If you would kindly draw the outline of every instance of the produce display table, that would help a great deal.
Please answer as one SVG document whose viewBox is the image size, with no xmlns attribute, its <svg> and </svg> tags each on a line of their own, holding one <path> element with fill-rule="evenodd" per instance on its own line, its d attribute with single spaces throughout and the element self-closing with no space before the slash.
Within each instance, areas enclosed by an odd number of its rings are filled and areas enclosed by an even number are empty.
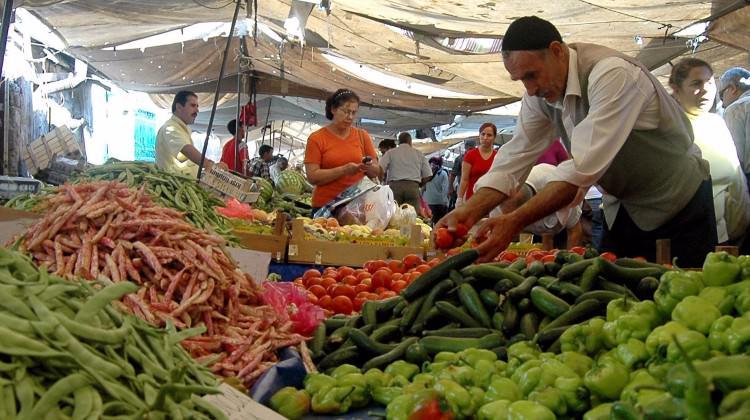
<svg viewBox="0 0 750 420">
<path fill-rule="evenodd" d="M 334 242 L 306 238 L 303 222 L 295 219 L 292 224 L 292 233 L 289 243 L 287 261 L 295 263 L 310 263 L 318 265 L 327 265 L 360 267 L 369 260 L 379 260 L 400 259 L 410 254 L 414 254 L 424 257 L 425 250 L 422 244 L 421 228 L 416 225 L 412 226 L 412 230 L 408 246 L 386 246 L 378 244 Z"/>
<path fill-rule="evenodd" d="M 289 239 L 285 228 L 286 220 L 284 213 L 278 212 L 274 225 L 274 229 L 272 234 L 260 234 L 244 231 L 240 229 L 236 229 L 232 232 L 239 240 L 242 247 L 252 250 L 271 253 L 271 258 L 278 262 L 285 261 L 288 241 Z"/>
</svg>

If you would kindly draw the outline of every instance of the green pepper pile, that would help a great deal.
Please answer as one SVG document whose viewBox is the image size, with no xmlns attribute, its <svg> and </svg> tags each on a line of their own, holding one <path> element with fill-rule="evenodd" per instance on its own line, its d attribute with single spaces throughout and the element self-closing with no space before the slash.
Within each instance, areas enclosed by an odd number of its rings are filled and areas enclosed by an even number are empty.
<svg viewBox="0 0 750 420">
<path fill-rule="evenodd" d="M 187 330 L 180 332 L 155 329 L 136 317 L 122 315 L 110 304 L 139 287 L 127 282 L 112 284 L 95 291 L 88 283 L 74 284 L 38 269 L 24 256 L 0 247 L 0 369 L 0 418 L 11 419 L 73 418 L 77 419 L 117 417 L 160 419 L 175 418 L 226 418 L 217 408 L 202 399 L 198 395 L 219 393 L 214 376 L 209 370 L 195 362 L 179 344 L 182 339 L 200 333 L 202 329 Z"/>
</svg>

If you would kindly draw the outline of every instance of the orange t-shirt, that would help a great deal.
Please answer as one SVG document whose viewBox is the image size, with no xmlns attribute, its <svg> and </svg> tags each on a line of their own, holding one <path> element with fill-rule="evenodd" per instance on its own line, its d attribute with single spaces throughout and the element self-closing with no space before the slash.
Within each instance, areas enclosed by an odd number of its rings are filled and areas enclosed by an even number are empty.
<svg viewBox="0 0 750 420">
<path fill-rule="evenodd" d="M 308 139 L 305 153 L 304 164 L 318 164 L 321 169 L 332 169 L 350 163 L 361 163 L 364 156 L 369 156 L 373 159 L 373 163 L 377 162 L 377 156 L 371 139 L 368 133 L 364 130 L 352 127 L 346 140 L 332 133 L 328 128 L 324 127 L 311 134 Z M 357 183 L 364 177 L 363 172 L 355 175 L 344 176 L 324 185 L 316 185 L 313 191 L 312 202 L 313 207 L 322 207 L 347 188 Z"/>
</svg>

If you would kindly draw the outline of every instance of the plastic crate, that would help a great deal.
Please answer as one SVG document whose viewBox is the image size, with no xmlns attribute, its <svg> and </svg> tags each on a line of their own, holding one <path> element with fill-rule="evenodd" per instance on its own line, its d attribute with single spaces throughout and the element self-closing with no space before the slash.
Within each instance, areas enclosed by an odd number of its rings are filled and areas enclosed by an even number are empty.
<svg viewBox="0 0 750 420">
<path fill-rule="evenodd" d="M 30 178 L 16 177 L 0 176 L 0 198 L 6 200 L 14 198 L 15 196 L 30 193 L 35 194 L 43 187 L 43 183 L 37 180 Z"/>
</svg>

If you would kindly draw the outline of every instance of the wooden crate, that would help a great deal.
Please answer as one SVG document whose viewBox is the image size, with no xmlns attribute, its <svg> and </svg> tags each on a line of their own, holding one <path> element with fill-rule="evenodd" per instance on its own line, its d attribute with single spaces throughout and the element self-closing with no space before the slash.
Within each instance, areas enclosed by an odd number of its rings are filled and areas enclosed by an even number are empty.
<svg viewBox="0 0 750 420">
<path fill-rule="evenodd" d="M 239 201 L 245 203 L 254 203 L 258 198 L 261 193 L 253 191 L 254 181 L 246 179 L 240 176 L 234 174 L 229 171 L 222 169 L 215 165 L 210 170 L 205 172 L 200 181 L 201 185 L 209 188 L 226 196 L 234 197 Z"/>
<path fill-rule="evenodd" d="M 302 220 L 294 220 L 292 224 L 292 234 L 289 241 L 287 262 L 302 263 L 321 265 L 362 267 L 369 260 L 401 259 L 407 255 L 414 254 L 424 258 L 425 252 L 422 242 L 421 228 L 413 224 L 411 235 L 408 246 L 389 246 L 361 243 L 352 243 L 328 241 L 305 238 L 304 224 Z"/>
<path fill-rule="evenodd" d="M 22 151 L 22 157 L 26 166 L 31 174 L 33 175 L 44 169 L 49 168 L 53 161 L 55 156 L 62 156 L 85 157 L 85 152 L 70 130 L 67 126 L 61 126 L 48 133 L 41 136 L 25 146 Z"/>
<path fill-rule="evenodd" d="M 233 233 L 239 240 L 241 246 L 247 249 L 258 251 L 271 253 L 272 258 L 278 262 L 282 262 L 286 260 L 287 247 L 289 239 L 288 234 L 285 228 L 286 220 L 286 215 L 281 212 L 277 212 L 277 216 L 274 225 L 274 231 L 272 235 L 250 233 L 239 230 L 234 230 Z"/>
</svg>

